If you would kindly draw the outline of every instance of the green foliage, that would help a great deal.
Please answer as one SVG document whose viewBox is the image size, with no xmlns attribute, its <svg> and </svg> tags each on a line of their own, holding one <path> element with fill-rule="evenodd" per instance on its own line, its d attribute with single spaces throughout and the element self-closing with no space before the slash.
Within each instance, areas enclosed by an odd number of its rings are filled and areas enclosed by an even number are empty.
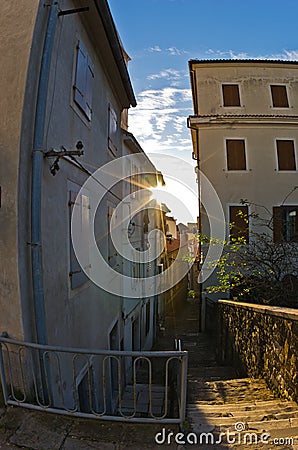
<svg viewBox="0 0 298 450">
<path fill-rule="evenodd" d="M 188 293 L 188 297 L 193 299 L 196 298 L 196 292 L 193 290 L 189 290 Z"/>
<path fill-rule="evenodd" d="M 247 223 L 251 223 L 249 243 L 241 233 L 237 236 L 229 235 L 228 239 L 222 243 L 224 252 L 219 260 L 209 262 L 210 267 L 216 267 L 216 271 L 218 283 L 207 288 L 207 293 L 230 293 L 230 297 L 238 301 L 266 304 L 270 305 L 297 306 L 298 302 L 297 296 L 298 288 L 297 276 L 298 272 L 298 245 L 291 242 L 284 242 L 274 243 L 272 237 L 272 217 L 267 214 L 267 218 L 263 218 L 258 214 L 254 213 L 244 217 L 242 212 L 238 212 Z M 218 241 L 199 234 L 198 239 L 202 246 L 203 253 L 207 253 L 208 246 L 218 245 Z M 248 204 L 247 200 L 242 200 L 243 204 Z"/>
</svg>

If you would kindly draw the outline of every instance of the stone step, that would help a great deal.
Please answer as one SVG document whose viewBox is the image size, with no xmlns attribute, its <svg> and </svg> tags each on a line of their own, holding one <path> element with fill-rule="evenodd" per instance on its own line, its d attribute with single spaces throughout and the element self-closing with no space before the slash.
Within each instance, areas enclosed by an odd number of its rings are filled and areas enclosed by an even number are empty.
<svg viewBox="0 0 298 450">
<path fill-rule="evenodd" d="M 236 420 L 245 421 L 264 421 L 285 419 L 298 418 L 298 409 L 294 410 L 295 409 L 290 408 L 290 410 L 261 410 L 257 412 L 256 410 L 238 412 L 234 411 L 225 410 L 221 412 L 205 414 L 199 411 L 193 410 L 188 410 L 188 417 L 195 421 L 199 420 L 208 422 L 210 418 L 220 420 L 224 419 L 229 418 Z"/>
<path fill-rule="evenodd" d="M 189 403 L 187 407 L 190 410 L 194 409 L 199 410 L 203 413 L 222 411 L 224 409 L 234 410 L 239 411 L 245 411 L 253 409 L 256 410 L 264 410 L 267 405 L 270 410 L 275 408 L 279 409 L 290 408 L 298 408 L 297 402 L 278 399 L 271 399 L 273 400 L 261 401 L 255 401 L 238 403 L 228 402 L 220 404 L 213 405 L 203 404 L 200 402 L 193 403 Z"/>
<path fill-rule="evenodd" d="M 294 418 L 289 417 L 287 418 L 264 420 L 257 421 L 252 418 L 250 420 L 245 418 L 240 419 L 235 419 L 235 417 L 211 417 L 207 418 L 201 417 L 196 417 L 195 415 L 190 417 L 189 418 L 194 426 L 199 427 L 210 427 L 214 429 L 219 429 L 223 430 L 228 429 L 231 431 L 235 431 L 235 424 L 243 424 L 243 428 L 247 430 L 254 430 L 260 432 L 272 429 L 277 429 L 285 428 L 294 427 L 298 426 L 298 417 Z"/>
</svg>

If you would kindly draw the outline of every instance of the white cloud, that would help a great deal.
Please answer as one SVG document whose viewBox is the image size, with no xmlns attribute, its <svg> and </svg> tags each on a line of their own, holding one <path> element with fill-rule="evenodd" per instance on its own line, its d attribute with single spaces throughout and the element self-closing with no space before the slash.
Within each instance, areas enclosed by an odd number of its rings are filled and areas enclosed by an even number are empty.
<svg viewBox="0 0 298 450">
<path fill-rule="evenodd" d="M 150 52 L 167 53 L 173 56 L 178 56 L 189 53 L 190 52 L 183 50 L 185 49 L 179 49 L 175 47 L 161 48 L 160 46 L 156 45 L 155 46 L 149 47 L 148 50 Z"/>
<path fill-rule="evenodd" d="M 284 50 L 283 54 L 283 58 L 281 59 L 294 60 L 298 60 L 298 50 Z"/>
<path fill-rule="evenodd" d="M 156 74 L 152 74 L 147 76 L 147 79 L 150 80 L 160 79 L 162 78 L 170 80 L 177 79 L 178 79 L 181 77 L 181 73 L 183 72 L 173 69 L 170 68 L 163 70 Z"/>
<path fill-rule="evenodd" d="M 280 53 L 262 55 L 262 54 L 257 55 L 249 54 L 246 52 L 236 52 L 232 50 L 228 50 L 208 49 L 204 54 L 213 59 L 217 58 L 228 59 L 262 59 L 267 60 L 265 59 L 278 60 L 298 60 L 298 50 L 284 50 Z"/>
<path fill-rule="evenodd" d="M 170 54 L 170 55 L 175 56 L 180 56 L 180 55 L 188 53 L 188 52 L 184 51 L 186 50 L 179 49 L 175 47 L 171 47 L 166 49 Z"/>
<path fill-rule="evenodd" d="M 150 47 L 149 50 L 151 52 L 162 52 L 161 48 L 157 45 L 156 46 Z"/>
<path fill-rule="evenodd" d="M 173 87 L 166 87 L 162 89 L 149 89 L 141 92 L 137 95 L 138 105 L 136 108 L 130 110 L 129 129 L 135 136 L 143 147 L 146 152 L 164 152 L 168 153 L 183 152 L 191 156 L 191 147 L 190 134 L 186 124 L 186 118 L 192 113 L 191 90 Z"/>
</svg>

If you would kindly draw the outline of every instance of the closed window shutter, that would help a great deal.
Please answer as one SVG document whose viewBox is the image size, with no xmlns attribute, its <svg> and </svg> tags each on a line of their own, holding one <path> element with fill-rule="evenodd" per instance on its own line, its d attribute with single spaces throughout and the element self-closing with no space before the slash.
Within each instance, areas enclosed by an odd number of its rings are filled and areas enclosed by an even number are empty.
<svg viewBox="0 0 298 450">
<path fill-rule="evenodd" d="M 224 84 L 226 85 L 222 85 L 223 95 L 224 106 L 240 106 L 239 86 L 235 84 Z"/>
<path fill-rule="evenodd" d="M 76 72 L 74 90 L 74 100 L 78 105 L 84 112 L 89 120 L 91 120 L 92 108 L 92 87 L 94 75 L 94 67 L 82 43 L 79 40 L 77 48 L 77 57 Z"/>
<path fill-rule="evenodd" d="M 230 206 L 229 210 L 230 218 L 231 229 L 230 231 L 231 237 L 236 238 L 244 238 L 248 244 L 249 239 L 248 216 L 248 206 Z"/>
<path fill-rule="evenodd" d="M 74 289 L 84 284 L 88 279 L 87 275 L 85 273 L 82 269 L 78 261 L 74 251 L 72 242 L 71 233 L 71 220 L 73 208 L 75 204 L 82 208 L 82 196 L 79 196 L 77 192 L 69 191 L 69 232 L 70 240 L 69 244 L 70 254 L 70 271 L 69 276 L 70 278 L 71 288 Z M 86 224 L 86 216 L 84 221 L 82 217 L 82 226 L 85 230 Z"/>
<path fill-rule="evenodd" d="M 109 149 L 114 153 L 112 154 L 116 154 L 117 150 L 117 127 L 118 129 L 117 122 L 117 118 L 116 114 L 111 105 L 109 105 L 109 130 L 108 143 Z"/>
<path fill-rule="evenodd" d="M 74 91 L 74 98 L 80 107 L 84 110 L 85 101 L 84 97 L 86 85 L 87 67 L 87 54 L 81 42 L 79 40 L 77 48 L 77 56 L 76 73 Z"/>
<path fill-rule="evenodd" d="M 280 207 L 273 207 L 273 239 L 274 243 L 278 243 L 282 241 L 283 239 L 283 225 L 282 212 L 282 208 Z"/>
<path fill-rule="evenodd" d="M 236 140 L 232 139 L 234 140 L 226 140 L 227 154 L 227 166 L 228 170 L 246 170 L 245 144 L 245 142 L 246 141 L 238 139 Z"/>
<path fill-rule="evenodd" d="M 287 170 L 291 171 L 296 170 L 295 153 L 294 145 L 294 141 L 290 140 L 276 140 L 277 144 L 278 164 L 278 170 Z"/>
<path fill-rule="evenodd" d="M 92 87 L 94 75 L 94 66 L 91 61 L 89 57 L 88 57 L 87 61 L 86 80 L 86 91 L 85 95 L 86 109 L 85 111 L 87 116 L 89 120 L 91 120 L 92 110 Z"/>
<path fill-rule="evenodd" d="M 273 107 L 289 107 L 288 101 L 287 94 L 286 86 L 275 85 L 271 85 L 271 91 Z"/>
</svg>

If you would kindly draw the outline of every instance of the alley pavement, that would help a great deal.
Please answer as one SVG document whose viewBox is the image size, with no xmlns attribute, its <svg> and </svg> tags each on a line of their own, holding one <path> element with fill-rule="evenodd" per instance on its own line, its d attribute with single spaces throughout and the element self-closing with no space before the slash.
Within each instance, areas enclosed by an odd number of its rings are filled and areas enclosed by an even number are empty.
<svg viewBox="0 0 298 450">
<path fill-rule="evenodd" d="M 76 450 L 96 449 L 101 450 L 126 450 L 159 449 L 164 447 L 168 449 L 186 449 L 190 448 L 206 450 L 217 449 L 268 449 L 298 450 L 298 407 L 296 403 L 276 399 L 271 391 L 267 389 L 263 381 L 239 377 L 234 368 L 223 366 L 219 366 L 216 362 L 213 337 L 199 332 L 199 305 L 182 297 L 170 307 L 162 333 L 155 348 L 157 350 L 173 350 L 175 338 L 181 339 L 184 350 L 188 350 L 189 354 L 187 417 L 184 436 L 178 435 L 179 431 L 178 426 L 108 422 L 97 420 L 85 420 L 11 407 L 0 409 L 0 449 L 18 449 L 22 448 L 38 450 Z M 161 443 L 157 444 L 155 440 L 156 434 Z"/>
</svg>

